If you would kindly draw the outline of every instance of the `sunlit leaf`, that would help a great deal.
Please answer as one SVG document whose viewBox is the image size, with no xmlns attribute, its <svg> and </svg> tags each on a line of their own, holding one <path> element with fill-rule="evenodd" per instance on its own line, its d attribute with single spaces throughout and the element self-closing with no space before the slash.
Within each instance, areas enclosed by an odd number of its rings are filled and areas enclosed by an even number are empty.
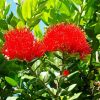
<svg viewBox="0 0 100 100">
<path fill-rule="evenodd" d="M 5 1 L 7 0 L 0 0 L 0 9 L 3 9 L 5 6 Z"/>
<path fill-rule="evenodd" d="M 23 21 L 19 21 L 17 24 L 17 28 L 21 28 L 25 26 L 24 22 Z"/>
<path fill-rule="evenodd" d="M 24 75 L 20 78 L 23 79 L 27 79 L 31 80 L 35 77 L 28 75 Z"/>
<path fill-rule="evenodd" d="M 69 100 L 74 100 L 78 98 L 82 93 L 75 93 L 73 97 L 72 95 L 71 99 L 70 97 Z"/>
<path fill-rule="evenodd" d="M 37 38 L 38 39 L 42 39 L 43 38 L 43 34 L 41 30 L 39 25 L 36 25 L 34 28 L 34 33 Z"/>
<path fill-rule="evenodd" d="M 31 7 L 32 0 L 24 0 L 23 4 L 22 5 L 22 15 L 24 19 L 25 20 L 30 19 L 32 14 L 31 15 L 32 5 Z"/>
<path fill-rule="evenodd" d="M 10 9 L 10 5 L 11 4 L 7 5 L 4 12 L 4 13 L 5 18 L 8 13 Z"/>
<path fill-rule="evenodd" d="M 68 87 L 68 91 L 69 91 L 73 90 L 76 86 L 78 84 L 73 84 Z"/>
<path fill-rule="evenodd" d="M 18 84 L 15 80 L 11 78 L 6 76 L 5 79 L 7 82 L 8 83 L 12 86 L 17 86 Z"/>
</svg>

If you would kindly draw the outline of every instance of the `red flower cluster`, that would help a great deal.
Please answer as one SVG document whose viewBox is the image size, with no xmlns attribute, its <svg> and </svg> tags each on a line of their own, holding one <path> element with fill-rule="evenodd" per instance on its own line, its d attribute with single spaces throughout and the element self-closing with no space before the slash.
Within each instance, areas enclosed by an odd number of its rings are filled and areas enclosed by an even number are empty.
<svg viewBox="0 0 100 100">
<path fill-rule="evenodd" d="M 69 53 L 79 53 L 81 58 L 83 58 L 85 55 L 90 53 L 91 49 L 85 38 L 85 35 L 83 31 L 78 27 L 73 24 L 69 24 L 61 23 L 62 24 L 57 24 L 49 28 L 48 29 L 44 38 L 42 41 L 39 41 L 35 40 L 33 35 L 31 31 L 30 33 L 30 30 L 26 28 L 16 29 L 12 30 L 8 32 L 4 35 L 5 39 L 5 42 L 3 47 L 2 52 L 5 56 L 8 59 L 12 59 L 17 58 L 21 60 L 31 61 L 34 57 L 40 57 L 47 51 L 55 51 L 59 50 L 60 51 L 65 52 L 65 51 Z"/>
<path fill-rule="evenodd" d="M 85 35 L 83 31 L 78 27 L 73 24 L 69 24 L 61 23 L 62 24 L 58 24 L 53 26 L 49 28 L 48 29 L 44 38 L 44 42 L 46 45 L 47 52 L 48 51 L 57 51 L 57 50 L 61 51 L 65 51 L 69 53 L 79 53 L 81 58 L 82 58 L 87 54 L 89 54 L 91 50 L 88 43 L 87 42 L 85 38 Z"/>
<path fill-rule="evenodd" d="M 43 52 L 42 50 L 41 52 L 41 49 L 42 43 L 41 46 L 38 47 L 37 44 L 38 44 L 36 40 L 35 40 L 33 35 L 32 32 L 29 31 L 29 29 L 25 28 L 22 29 L 15 29 L 8 32 L 6 32 L 8 33 L 4 35 L 5 41 L 5 43 L 3 47 L 2 51 L 4 55 L 7 59 L 12 59 L 17 58 L 21 60 L 31 61 L 34 57 L 39 56 L 39 57 L 42 56 Z"/>
<path fill-rule="evenodd" d="M 62 74 L 63 76 L 67 76 L 71 73 L 67 70 L 64 70 Z"/>
<path fill-rule="evenodd" d="M 46 49 L 46 47 L 42 41 L 39 41 L 35 43 L 34 48 L 33 50 L 34 54 L 35 57 L 39 57 L 43 56 L 46 51 L 45 47 Z"/>
</svg>

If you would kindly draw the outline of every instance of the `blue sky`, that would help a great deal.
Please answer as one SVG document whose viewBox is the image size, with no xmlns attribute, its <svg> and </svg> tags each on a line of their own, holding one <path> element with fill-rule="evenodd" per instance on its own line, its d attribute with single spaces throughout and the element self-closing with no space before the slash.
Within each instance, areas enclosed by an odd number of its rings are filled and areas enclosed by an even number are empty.
<svg viewBox="0 0 100 100">
<path fill-rule="evenodd" d="M 12 4 L 11 5 L 9 13 L 13 12 L 15 16 L 17 16 L 16 9 L 17 6 L 15 2 L 13 1 L 15 0 L 6 0 L 8 4 Z M 40 29 L 41 29 L 43 33 L 44 31 L 44 27 L 46 26 L 41 20 L 39 24 L 40 25 Z"/>
<path fill-rule="evenodd" d="M 11 4 L 10 11 L 9 13 L 12 11 L 16 17 L 17 14 L 16 13 L 16 5 L 14 1 L 15 0 L 6 0 L 8 4 Z"/>
</svg>

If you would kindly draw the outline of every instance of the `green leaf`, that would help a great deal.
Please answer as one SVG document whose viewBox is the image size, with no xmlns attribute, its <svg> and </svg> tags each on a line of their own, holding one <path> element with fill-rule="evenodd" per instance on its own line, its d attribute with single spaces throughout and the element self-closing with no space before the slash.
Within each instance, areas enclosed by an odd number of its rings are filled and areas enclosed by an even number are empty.
<svg viewBox="0 0 100 100">
<path fill-rule="evenodd" d="M 10 25 L 14 27 L 16 27 L 17 24 L 19 20 L 14 16 L 13 16 L 10 21 Z"/>
<path fill-rule="evenodd" d="M 76 74 L 80 73 L 78 72 L 80 71 L 76 71 L 72 73 L 67 76 L 68 79 L 75 75 Z"/>
<path fill-rule="evenodd" d="M 39 0 L 32 0 L 32 13 L 35 13 L 37 9 L 38 1 Z"/>
<path fill-rule="evenodd" d="M 8 96 L 6 100 L 17 100 L 18 97 L 14 96 L 16 97 L 12 96 L 13 97 Z"/>
<path fill-rule="evenodd" d="M 32 0 L 24 0 L 22 6 L 22 15 L 25 21 L 28 19 L 30 19 L 32 14 L 31 12 L 32 10 L 32 5 L 31 7 Z"/>
<path fill-rule="evenodd" d="M 100 22 L 99 22 L 97 23 L 96 24 L 96 25 L 94 29 L 95 33 L 100 33 Z"/>
<path fill-rule="evenodd" d="M 36 15 L 40 13 L 45 9 L 46 5 L 46 2 L 48 1 L 41 1 L 43 2 L 38 2 L 38 7 L 39 8 L 35 7 L 34 14 Z M 36 6 L 37 6 L 37 5 L 36 4 Z M 33 10 L 33 9 L 32 8 L 32 10 Z M 35 10 L 36 10 L 36 11 L 35 12 Z"/>
<path fill-rule="evenodd" d="M 71 4 L 74 9 L 79 12 L 80 12 L 79 7 L 79 5 L 75 4 L 77 3 L 72 0 L 68 0 Z"/>
<path fill-rule="evenodd" d="M 51 61 L 47 59 L 46 60 L 54 70 L 59 71 L 61 70 L 55 65 L 56 64 Z"/>
<path fill-rule="evenodd" d="M 60 8 L 60 12 L 67 15 L 68 16 L 72 15 L 71 14 L 70 9 L 68 4 L 67 6 L 63 3 Z"/>
<path fill-rule="evenodd" d="M 7 23 L 10 24 L 10 22 L 13 16 L 13 15 L 12 11 L 9 16 L 7 18 Z"/>
<path fill-rule="evenodd" d="M 22 0 L 18 0 L 18 3 L 21 4 Z"/>
<path fill-rule="evenodd" d="M 92 62 L 93 66 L 95 66 L 95 68 L 100 68 L 100 62 Z"/>
<path fill-rule="evenodd" d="M 43 12 L 42 19 L 42 20 L 47 26 L 50 22 L 49 20 L 50 16 L 50 11 L 53 7 L 54 9 L 55 2 L 57 1 L 52 0 L 48 0 L 46 4 L 46 6 Z M 51 13 L 52 13 L 52 12 L 51 11 Z"/>
<path fill-rule="evenodd" d="M 57 0 L 53 1 L 55 0 L 48 0 L 47 5 L 46 5 L 48 9 L 53 8 L 54 7 L 56 2 L 57 2 Z"/>
<path fill-rule="evenodd" d="M 74 100 L 78 98 L 82 93 L 81 92 L 79 93 L 75 93 L 74 96 L 73 96 L 67 100 Z"/>
<path fill-rule="evenodd" d="M 5 18 L 8 13 L 10 9 L 10 5 L 11 4 L 7 5 L 4 11 L 4 17 L 5 15 Z"/>
<path fill-rule="evenodd" d="M 20 19 L 24 20 L 22 14 L 21 6 L 18 5 L 17 8 L 17 14 Z"/>
<path fill-rule="evenodd" d="M 20 78 L 22 79 L 27 79 L 32 80 L 34 77 L 33 76 L 25 75 Z"/>
<path fill-rule="evenodd" d="M 0 28 L 4 30 L 7 30 L 8 29 L 8 25 L 6 21 L 1 19 L 0 22 Z"/>
<path fill-rule="evenodd" d="M 96 37 L 99 41 L 100 39 L 100 34 L 96 35 Z"/>
<path fill-rule="evenodd" d="M 0 0 L 0 9 L 3 9 L 5 6 L 5 1 L 7 0 Z"/>
<path fill-rule="evenodd" d="M 40 28 L 39 24 L 35 26 L 34 29 L 34 33 L 37 39 L 42 39 L 43 38 L 43 34 Z"/>
<path fill-rule="evenodd" d="M 40 89 L 42 90 L 38 90 L 37 92 L 34 93 L 37 95 L 41 95 L 47 90 L 44 89 Z"/>
<path fill-rule="evenodd" d="M 81 5 L 83 0 L 74 0 L 72 1 L 79 5 Z"/>
<path fill-rule="evenodd" d="M 95 8 L 91 7 L 90 8 L 86 10 L 84 18 L 87 20 L 91 19 L 93 16 L 94 9 Z"/>
<path fill-rule="evenodd" d="M 40 77 L 41 80 L 45 82 L 47 82 L 49 80 L 50 76 L 48 72 L 41 72 L 39 77 Z"/>
<path fill-rule="evenodd" d="M 53 79 L 56 78 L 56 77 L 53 71 L 51 70 L 49 70 L 49 73 Z"/>
<path fill-rule="evenodd" d="M 21 93 L 25 90 L 22 89 L 18 89 L 13 92 L 15 93 Z"/>
<path fill-rule="evenodd" d="M 32 63 L 32 70 L 35 71 L 39 68 L 41 64 L 41 60 L 35 59 Z"/>
<path fill-rule="evenodd" d="M 21 28 L 25 26 L 25 23 L 23 21 L 19 21 L 17 24 L 17 28 Z"/>
<path fill-rule="evenodd" d="M 0 32 L 0 39 L 4 41 L 4 36 L 2 32 Z"/>
<path fill-rule="evenodd" d="M 7 82 L 8 83 L 12 86 L 16 87 L 18 85 L 16 81 L 15 80 L 11 78 L 6 76 L 5 79 Z"/>
<path fill-rule="evenodd" d="M 59 54 L 55 53 L 54 54 L 55 56 L 60 59 L 63 60 L 63 59 Z"/>
<path fill-rule="evenodd" d="M 30 27 L 34 27 L 35 26 L 40 22 L 42 13 L 35 15 L 34 17 L 27 21 L 28 26 Z"/>
<path fill-rule="evenodd" d="M 44 11 L 42 16 L 42 20 L 47 26 L 49 24 L 49 20 L 50 14 L 49 10 L 45 11 Z"/>
<path fill-rule="evenodd" d="M 1 38 L 0 40 L 0 47 L 4 46 L 3 45 L 3 42 Z"/>
<path fill-rule="evenodd" d="M 95 39 L 94 37 L 92 45 L 93 50 L 91 51 L 95 52 L 99 47 L 99 41 L 96 37 Z"/>
<path fill-rule="evenodd" d="M 68 91 L 72 91 L 76 86 L 78 84 L 73 84 L 68 87 Z"/>
</svg>

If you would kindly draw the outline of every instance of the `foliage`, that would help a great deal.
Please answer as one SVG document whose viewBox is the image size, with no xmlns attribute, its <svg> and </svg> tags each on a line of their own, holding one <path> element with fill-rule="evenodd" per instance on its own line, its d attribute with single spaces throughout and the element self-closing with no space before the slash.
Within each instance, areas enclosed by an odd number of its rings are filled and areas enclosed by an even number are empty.
<svg viewBox="0 0 100 100">
<path fill-rule="evenodd" d="M 12 4 L 7 4 L 7 0 L 1 0 L 0 3 L 0 49 L 1 49 L 4 43 L 4 35 L 7 31 L 17 27 L 17 28 L 24 27 L 24 26 L 29 28 L 30 30 L 34 31 L 34 35 L 35 35 L 37 39 L 42 39 L 45 33 L 41 31 L 41 27 L 40 25 L 41 21 L 45 25 L 44 30 L 46 30 L 48 26 L 58 23 L 63 22 L 70 23 L 74 23 L 82 28 L 86 33 L 87 40 L 90 44 L 92 48 L 92 53 L 83 60 L 81 60 L 75 55 L 66 54 L 59 52 L 60 51 L 50 53 L 50 52 L 46 53 L 45 55 L 40 58 L 36 58 L 31 61 L 32 62 L 21 61 L 17 59 L 11 60 L 6 60 L 0 51 L 0 100 L 5 100 L 9 98 L 11 100 L 12 98 L 15 100 L 70 100 L 76 100 L 74 99 L 81 100 L 99 100 L 100 98 L 100 89 L 99 91 L 100 85 L 100 30 L 99 32 L 100 26 L 100 0 L 17 0 L 16 4 L 17 6 L 16 11 L 17 17 L 13 12 L 9 13 L 11 5 Z M 64 70 L 68 70 L 70 74 L 65 76 L 64 77 L 63 73 Z"/>
</svg>

